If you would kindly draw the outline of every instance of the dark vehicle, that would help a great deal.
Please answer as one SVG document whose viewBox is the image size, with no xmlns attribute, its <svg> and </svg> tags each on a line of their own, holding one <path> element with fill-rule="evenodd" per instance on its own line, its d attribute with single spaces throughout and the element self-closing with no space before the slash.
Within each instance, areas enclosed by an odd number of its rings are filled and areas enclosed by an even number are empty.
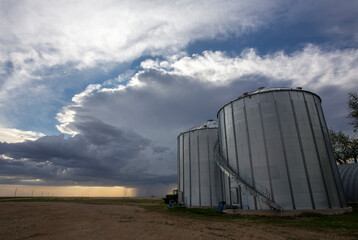
<svg viewBox="0 0 358 240">
<path fill-rule="evenodd" d="M 177 203 L 178 201 L 178 190 L 173 190 L 173 193 L 171 194 L 167 194 L 165 199 L 164 197 L 163 199 L 165 203 L 165 204 L 169 204 L 169 200 L 170 201 L 173 203 Z"/>
</svg>

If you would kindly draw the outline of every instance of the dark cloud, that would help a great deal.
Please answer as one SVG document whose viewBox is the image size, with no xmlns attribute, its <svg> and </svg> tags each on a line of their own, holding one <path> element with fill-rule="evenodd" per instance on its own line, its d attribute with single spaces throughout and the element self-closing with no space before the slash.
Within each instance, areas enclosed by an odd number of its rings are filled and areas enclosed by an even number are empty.
<svg viewBox="0 0 358 240">
<path fill-rule="evenodd" d="M 221 39 L 201 39 L 192 42 L 188 45 L 187 50 L 190 54 L 201 52 L 209 49 L 213 51 L 225 51 L 234 56 L 243 49 L 250 47 L 254 48 L 262 54 L 266 54 L 278 51 L 283 51 L 292 53 L 300 49 L 308 43 L 319 45 L 323 48 L 331 49 L 358 48 L 358 32 L 354 29 L 358 29 L 358 20 L 357 15 L 358 1 L 354 0 L 345 0 L 344 2 L 333 0 L 299 1 L 286 1 L 279 2 L 277 7 L 271 10 L 274 16 L 265 25 L 255 29 L 255 31 L 246 31 L 245 34 L 238 36 L 234 34 Z"/>
<path fill-rule="evenodd" d="M 111 132 L 104 129 L 100 135 L 89 133 L 94 129 L 99 129 L 98 127 L 86 124 L 85 119 L 99 119 L 108 125 L 117 127 L 121 129 L 133 129 L 142 136 L 150 140 L 153 145 L 150 152 L 146 152 L 147 162 L 151 167 L 149 172 L 143 168 L 143 172 L 150 173 L 156 179 L 162 178 L 163 182 L 169 181 L 168 177 L 159 175 L 164 172 L 176 174 L 176 138 L 179 133 L 208 119 L 216 119 L 216 115 L 221 106 L 239 96 L 244 92 L 253 90 L 263 86 L 272 86 L 268 78 L 251 75 L 238 79 L 227 85 L 223 86 L 200 82 L 195 79 L 166 74 L 156 70 L 151 70 L 138 75 L 139 79 L 146 87 L 127 87 L 125 91 L 110 92 L 106 91 L 90 95 L 84 98 L 80 106 L 69 106 L 66 111 L 76 111 L 75 120 L 67 125 L 70 129 L 81 132 L 81 134 L 96 141 L 103 138 L 100 142 L 111 142 Z M 143 167 L 143 163 L 139 161 L 137 165 L 130 165 L 139 179 L 141 170 L 136 169 Z M 291 81 L 282 81 L 277 84 L 283 86 L 289 86 Z M 176 178 L 171 178 L 172 183 L 176 182 Z M 133 180 L 127 178 L 128 182 Z"/>
<path fill-rule="evenodd" d="M 192 126 L 208 119 L 215 119 L 218 110 L 226 103 L 241 95 L 243 92 L 250 91 L 262 86 L 269 87 L 273 85 L 268 78 L 256 75 L 249 75 L 232 82 L 224 86 L 201 82 L 195 79 L 168 74 L 155 70 L 150 70 L 138 76 L 139 80 L 146 85 L 143 87 L 127 87 L 125 91 L 109 92 L 99 92 L 93 95 L 86 97 L 81 107 L 76 106 L 70 107 L 67 109 L 76 112 L 75 121 L 68 126 L 77 131 L 79 130 L 76 124 L 89 117 L 98 118 L 110 125 L 125 127 L 132 129 L 151 139 L 164 142 L 168 139 L 171 143 L 176 140 L 175 134 Z M 276 82 L 277 85 L 290 87 L 291 83 L 288 79 L 287 81 Z"/>
<path fill-rule="evenodd" d="M 5 64 L 5 70 L 8 75 L 12 74 L 14 71 L 14 64 L 10 61 L 6 61 Z"/>
<path fill-rule="evenodd" d="M 268 79 L 256 76 L 248 76 L 243 79 L 239 79 L 226 86 L 217 86 L 209 84 L 204 84 L 193 79 L 165 74 L 159 71 L 153 70 L 139 74 L 139 80 L 144 83 L 146 87 L 127 87 L 125 91 L 109 92 L 100 92 L 85 97 L 80 106 L 71 106 L 67 110 L 75 111 L 75 120 L 67 126 L 78 132 L 76 136 L 67 138 L 63 135 L 42 137 L 37 140 L 11 144 L 5 143 L 0 143 L 0 154 L 7 156 L 0 159 L 0 176 L 15 176 L 15 178 L 1 179 L 1 183 L 24 183 L 22 179 L 41 179 L 41 182 L 30 182 L 34 184 L 70 185 L 74 184 L 89 185 L 115 185 L 132 186 L 155 190 L 157 184 L 176 184 L 176 137 L 182 131 L 208 119 L 215 119 L 216 113 L 223 104 L 239 96 L 243 92 L 254 89 L 263 85 L 269 86 Z"/>
<path fill-rule="evenodd" d="M 4 62 L 3 63 L 0 59 L 0 91 L 6 81 L 6 78 L 11 75 L 14 71 L 15 68 L 13 62 L 8 60 Z"/>
<path fill-rule="evenodd" d="M 32 184 L 58 185 L 77 184 L 88 185 L 122 185 L 129 186 L 159 182 L 164 183 L 173 181 L 173 176 L 165 175 L 166 179 L 161 176 L 162 173 L 154 174 L 144 172 L 152 167 L 145 164 L 149 159 L 142 152 L 148 149 L 157 149 L 157 146 L 152 146 L 150 140 L 143 137 L 130 130 L 126 130 L 111 126 L 98 121 L 86 121 L 75 124 L 82 133 L 73 137 L 65 138 L 64 135 L 56 136 L 46 136 L 34 141 L 28 141 L 21 143 L 0 143 L 0 176 L 16 176 L 16 178 L 5 178 L 0 180 L 1 183 L 25 183 L 23 179 L 40 179 L 43 181 L 37 182 L 28 181 Z M 140 163 L 142 167 L 137 167 L 133 170 L 127 169 Z"/>
<path fill-rule="evenodd" d="M 153 153 L 162 153 L 170 149 L 171 148 L 159 146 L 154 146 L 156 147 L 152 147 Z"/>
<path fill-rule="evenodd" d="M 337 130 L 343 130 L 344 132 L 351 133 L 353 129 L 351 127 L 348 123 L 349 123 L 349 119 L 347 118 L 348 114 L 348 92 L 334 86 L 326 86 L 322 88 L 317 93 L 321 96 L 322 100 L 322 106 L 324 110 L 325 115 L 328 127 Z"/>
</svg>

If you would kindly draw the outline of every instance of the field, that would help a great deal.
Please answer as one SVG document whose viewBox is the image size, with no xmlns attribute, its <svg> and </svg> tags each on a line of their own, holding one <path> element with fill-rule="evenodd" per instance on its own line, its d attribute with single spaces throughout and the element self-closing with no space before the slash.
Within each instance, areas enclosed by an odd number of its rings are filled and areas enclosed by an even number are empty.
<svg viewBox="0 0 358 240">
<path fill-rule="evenodd" d="M 181 208 L 170 208 L 162 203 L 162 199 L 152 198 L 145 199 L 137 198 L 110 198 L 106 199 L 88 198 L 0 198 L 0 239 L 358 239 L 358 208 L 353 206 L 354 212 L 345 214 L 333 216 L 324 216 L 316 214 L 306 214 L 296 217 L 268 217 L 229 215 L 220 213 L 213 209 Z"/>
</svg>

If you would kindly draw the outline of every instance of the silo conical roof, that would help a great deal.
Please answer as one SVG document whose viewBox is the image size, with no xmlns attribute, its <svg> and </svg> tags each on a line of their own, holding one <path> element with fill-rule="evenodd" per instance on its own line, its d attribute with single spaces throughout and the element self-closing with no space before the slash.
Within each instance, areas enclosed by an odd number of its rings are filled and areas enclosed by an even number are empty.
<svg viewBox="0 0 358 240">
<path fill-rule="evenodd" d="M 196 126 L 186 130 L 180 133 L 179 136 L 182 134 L 193 131 L 207 129 L 214 129 L 218 128 L 218 121 L 214 120 L 208 120 L 198 125 L 196 125 Z"/>
<path fill-rule="evenodd" d="M 214 120 L 208 120 L 194 127 L 187 130 L 188 131 L 198 130 L 203 129 L 214 128 L 218 128 L 218 121 Z"/>
</svg>

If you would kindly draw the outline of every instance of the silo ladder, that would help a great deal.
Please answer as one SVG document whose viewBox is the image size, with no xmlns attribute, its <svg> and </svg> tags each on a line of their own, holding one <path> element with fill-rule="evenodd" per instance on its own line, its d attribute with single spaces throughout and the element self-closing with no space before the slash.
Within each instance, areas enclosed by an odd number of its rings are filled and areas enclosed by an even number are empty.
<svg viewBox="0 0 358 240">
<path fill-rule="evenodd" d="M 282 210 L 282 207 L 278 205 L 278 204 L 274 202 L 271 195 L 267 189 L 263 187 L 258 187 L 257 184 L 250 184 L 251 181 L 241 176 L 240 176 L 239 172 L 233 169 L 223 158 L 220 153 L 219 148 L 219 140 L 215 145 L 214 149 L 214 153 L 215 159 L 217 164 L 220 168 L 230 179 L 232 183 L 236 183 L 238 185 L 242 188 L 246 190 L 252 195 L 262 202 L 265 203 L 272 208 L 276 210 Z"/>
</svg>

